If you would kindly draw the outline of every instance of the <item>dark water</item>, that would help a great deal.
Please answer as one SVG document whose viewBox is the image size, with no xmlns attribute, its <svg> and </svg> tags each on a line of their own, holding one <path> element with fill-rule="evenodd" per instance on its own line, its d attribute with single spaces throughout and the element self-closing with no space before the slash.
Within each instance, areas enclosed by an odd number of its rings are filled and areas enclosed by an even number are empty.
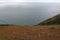
<svg viewBox="0 0 60 40">
<path fill-rule="evenodd" d="M 59 10 L 59 7 L 60 3 L 44 3 L 30 2 L 29 3 L 27 2 L 23 3 L 22 3 L 15 5 L 6 5 L 2 7 L 0 7 L 0 24 L 8 24 L 21 25 L 34 25 L 40 23 L 42 21 L 54 16 L 54 15 L 58 14 Z"/>
</svg>

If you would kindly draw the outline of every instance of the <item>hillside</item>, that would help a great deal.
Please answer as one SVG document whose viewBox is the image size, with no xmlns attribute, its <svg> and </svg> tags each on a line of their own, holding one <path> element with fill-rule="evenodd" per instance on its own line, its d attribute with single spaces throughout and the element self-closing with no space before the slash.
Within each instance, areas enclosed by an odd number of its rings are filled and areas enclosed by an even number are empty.
<svg viewBox="0 0 60 40">
<path fill-rule="evenodd" d="M 36 25 L 60 25 L 60 14 L 57 15 L 44 21 Z"/>
<path fill-rule="evenodd" d="M 0 27 L 0 40 L 60 40 L 60 14 L 57 15 L 44 21 L 40 23 L 36 26 L 17 26 L 6 24 L 1 24 Z"/>
</svg>

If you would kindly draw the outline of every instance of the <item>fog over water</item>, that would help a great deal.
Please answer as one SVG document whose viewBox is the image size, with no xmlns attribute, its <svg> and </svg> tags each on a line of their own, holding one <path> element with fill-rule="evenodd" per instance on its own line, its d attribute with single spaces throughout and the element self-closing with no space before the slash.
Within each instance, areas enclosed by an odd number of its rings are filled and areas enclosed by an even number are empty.
<svg viewBox="0 0 60 40">
<path fill-rule="evenodd" d="M 0 6 L 0 24 L 8 24 L 21 25 L 34 25 L 39 23 L 45 20 L 54 16 L 59 13 L 60 9 L 59 6 L 60 8 L 60 3 L 46 3 L 32 2 L 24 2 L 22 3 L 21 1 L 21 3 L 14 5 L 4 5 Z"/>
</svg>

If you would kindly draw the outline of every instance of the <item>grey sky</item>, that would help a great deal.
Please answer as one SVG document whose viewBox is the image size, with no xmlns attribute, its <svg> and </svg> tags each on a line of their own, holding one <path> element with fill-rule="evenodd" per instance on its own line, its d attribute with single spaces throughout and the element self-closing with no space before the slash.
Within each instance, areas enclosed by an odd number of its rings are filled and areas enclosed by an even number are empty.
<svg viewBox="0 0 60 40">
<path fill-rule="evenodd" d="M 56 2 L 60 1 L 60 0 L 0 0 L 2 2 Z"/>
<path fill-rule="evenodd" d="M 10 5 L 14 4 L 12 5 L 21 4 L 19 2 L 24 2 L 22 4 L 25 4 L 25 2 L 41 2 L 45 3 L 43 2 L 48 3 L 58 3 L 59 2 L 60 4 L 60 0 L 0 0 L 0 6 L 3 5 L 3 6 L 6 5 Z"/>
</svg>

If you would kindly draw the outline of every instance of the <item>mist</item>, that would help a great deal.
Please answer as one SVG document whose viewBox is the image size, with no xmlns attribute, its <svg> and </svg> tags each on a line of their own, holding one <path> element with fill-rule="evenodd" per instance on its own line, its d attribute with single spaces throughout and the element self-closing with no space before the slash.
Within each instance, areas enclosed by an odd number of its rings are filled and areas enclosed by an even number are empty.
<svg viewBox="0 0 60 40">
<path fill-rule="evenodd" d="M 32 2 L 26 2 L 22 3 L 21 1 L 21 3 L 14 5 L 9 4 L 11 5 L 5 5 L 0 7 L 0 24 L 7 24 L 20 25 L 35 25 L 43 21 L 56 15 L 59 14 L 60 8 L 59 10 L 60 4 L 60 3 L 46 3 Z"/>
</svg>

